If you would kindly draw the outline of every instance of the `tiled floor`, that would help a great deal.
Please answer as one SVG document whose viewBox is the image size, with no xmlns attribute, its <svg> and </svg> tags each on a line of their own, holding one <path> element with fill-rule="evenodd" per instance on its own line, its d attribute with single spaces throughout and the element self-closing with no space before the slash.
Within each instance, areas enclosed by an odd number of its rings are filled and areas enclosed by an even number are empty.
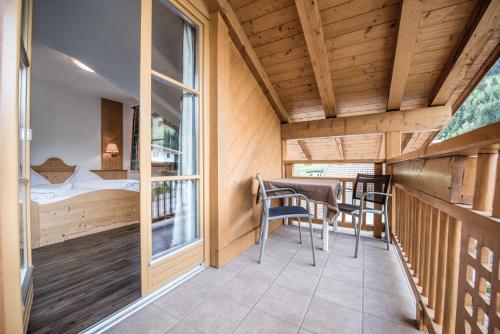
<svg viewBox="0 0 500 334">
<path fill-rule="evenodd" d="M 354 236 L 338 233 L 331 235 L 331 250 L 326 252 L 319 250 L 321 244 L 317 231 L 315 237 L 317 266 L 313 268 L 309 240 L 302 245 L 298 244 L 298 232 L 296 227 L 283 227 L 271 233 L 263 265 L 256 262 L 259 249 L 257 245 L 253 246 L 222 269 L 208 268 L 191 280 L 115 326 L 107 333 L 160 333 L 164 334 L 183 333 L 235 333 L 239 334 L 246 333 L 347 333 L 419 333 L 415 328 L 415 308 L 394 250 L 386 251 L 384 241 L 363 236 L 358 259 L 353 258 Z"/>
</svg>

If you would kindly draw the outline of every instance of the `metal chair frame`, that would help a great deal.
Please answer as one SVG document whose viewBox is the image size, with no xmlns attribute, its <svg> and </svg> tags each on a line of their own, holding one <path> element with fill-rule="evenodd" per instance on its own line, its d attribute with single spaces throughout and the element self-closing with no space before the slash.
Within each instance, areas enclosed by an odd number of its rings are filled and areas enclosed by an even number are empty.
<svg viewBox="0 0 500 334">
<path fill-rule="evenodd" d="M 385 192 L 367 191 L 363 192 L 359 198 L 355 195 L 357 192 L 359 180 L 361 177 L 367 179 L 378 177 L 381 175 L 373 176 L 375 175 L 358 174 L 355 181 L 353 189 L 343 188 L 347 190 L 353 190 L 351 205 L 354 205 L 354 201 L 355 199 L 360 201 L 359 209 L 352 212 L 339 210 L 342 213 L 351 215 L 353 217 L 354 225 L 354 230 L 356 238 L 355 252 L 354 257 L 357 258 L 358 252 L 361 228 L 366 213 L 371 213 L 381 215 L 384 217 L 385 233 L 385 237 L 387 246 L 387 250 L 389 250 L 391 240 L 390 239 L 390 232 L 388 218 L 388 199 L 393 195 L 389 193 L 390 189 L 391 177 L 389 174 L 386 182 L 385 183 Z M 379 195 L 383 197 L 383 203 L 379 203 L 379 201 L 370 200 L 365 197 L 370 195 Z M 366 207 L 366 202 L 370 202 L 382 205 L 382 209 L 378 210 L 373 208 Z M 366 183 L 368 182 L 364 181 L 362 182 Z"/>
<path fill-rule="evenodd" d="M 260 173 L 256 173 L 256 178 L 259 182 L 260 194 L 260 201 L 263 201 L 263 213 L 260 228 L 260 236 L 259 240 L 260 246 L 259 264 L 263 262 L 265 246 L 269 227 L 269 221 L 274 220 L 290 218 L 297 218 L 299 221 L 298 225 L 299 233 L 299 243 L 302 244 L 302 236 L 300 218 L 307 218 L 309 221 L 309 225 L 313 262 L 313 266 L 316 266 L 314 243 L 312 229 L 312 215 L 309 210 L 310 202 L 308 198 L 302 194 L 297 193 L 293 188 L 283 188 L 266 190 Z M 270 217 L 269 212 L 272 200 L 277 199 L 288 199 L 291 198 L 296 198 L 298 203 L 299 198 L 306 202 L 307 214 L 295 214 L 274 216 Z M 268 195 L 277 192 L 291 192 L 288 194 L 270 196 Z"/>
</svg>

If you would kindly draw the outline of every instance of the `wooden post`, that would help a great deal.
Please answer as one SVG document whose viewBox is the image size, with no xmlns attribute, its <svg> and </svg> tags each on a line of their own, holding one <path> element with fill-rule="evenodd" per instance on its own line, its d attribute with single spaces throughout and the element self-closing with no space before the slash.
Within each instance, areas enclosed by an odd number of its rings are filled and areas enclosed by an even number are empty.
<svg viewBox="0 0 500 334">
<path fill-rule="evenodd" d="M 500 218 L 500 159 L 497 158 L 496 175 L 494 192 L 493 201 L 493 205 L 492 216 L 496 218 Z"/>
<path fill-rule="evenodd" d="M 381 238 L 382 236 L 382 216 L 380 215 L 374 215 L 374 229 L 373 236 L 377 238 Z M 382 163 L 375 163 L 374 166 L 374 174 L 377 175 L 382 175 L 383 166 Z M 379 210 L 383 207 L 379 204 L 375 204 L 374 207 L 375 209 Z"/>
<path fill-rule="evenodd" d="M 449 217 L 444 213 L 440 212 L 439 227 L 439 249 L 438 253 L 441 256 L 438 256 L 437 275 L 436 298 L 435 316 L 434 320 L 438 325 L 442 325 L 443 321 L 444 308 L 446 283 L 446 267 L 447 257 L 443 254 L 447 254 L 448 244 L 448 233 Z"/>
<path fill-rule="evenodd" d="M 431 233 L 431 242 L 430 249 L 431 247 L 429 272 L 430 276 L 429 279 L 429 283 L 428 304 L 431 309 L 435 310 L 436 302 L 436 293 L 437 277 L 439 250 L 439 242 L 440 238 L 439 231 L 439 219 L 440 213 L 436 208 L 432 208 Z"/>
<path fill-rule="evenodd" d="M 498 157 L 498 153 L 479 153 L 477 158 L 476 177 L 473 205 L 473 210 L 486 211 L 490 211 L 493 207 L 493 196 L 495 188 L 495 184 L 496 170 Z"/>
<path fill-rule="evenodd" d="M 461 230 L 461 221 L 450 218 L 449 222 L 448 245 L 446 273 L 446 286 L 444 308 L 443 334 L 451 334 L 455 333 L 456 315 L 458 292 L 458 282 L 459 268 L 460 252 Z"/>
<path fill-rule="evenodd" d="M 386 158 L 389 159 L 401 155 L 401 132 L 386 132 L 385 134 L 386 146 Z"/>
</svg>

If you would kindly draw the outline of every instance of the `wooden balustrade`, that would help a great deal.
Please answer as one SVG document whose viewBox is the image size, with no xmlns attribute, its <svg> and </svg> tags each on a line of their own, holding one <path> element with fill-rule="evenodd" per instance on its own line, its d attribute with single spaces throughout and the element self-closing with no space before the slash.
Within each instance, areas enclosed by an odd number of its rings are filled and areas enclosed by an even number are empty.
<svg viewBox="0 0 500 334">
<path fill-rule="evenodd" d="M 500 253 L 500 168 L 498 156 L 500 140 L 498 134 L 499 122 L 415 152 L 389 160 L 394 179 L 391 218 L 393 239 L 417 300 L 417 310 L 420 328 L 427 332 L 448 334 L 457 333 L 500 333 L 500 273 L 499 269 Z"/>
</svg>

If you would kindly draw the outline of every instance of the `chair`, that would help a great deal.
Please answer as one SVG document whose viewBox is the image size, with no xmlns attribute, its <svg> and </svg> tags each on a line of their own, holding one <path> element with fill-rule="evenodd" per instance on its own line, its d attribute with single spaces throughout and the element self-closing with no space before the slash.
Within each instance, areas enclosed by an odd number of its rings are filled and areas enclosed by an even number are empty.
<svg viewBox="0 0 500 334">
<path fill-rule="evenodd" d="M 298 225 L 299 231 L 299 243 L 302 244 L 302 236 L 300 218 L 307 218 L 309 221 L 309 225 L 313 262 L 313 266 L 316 266 L 314 247 L 312 228 L 312 216 L 307 208 L 310 207 L 309 201 L 307 197 L 301 194 L 296 193 L 296 191 L 290 188 L 283 188 L 268 190 L 266 190 L 260 173 L 256 173 L 256 178 L 258 181 L 260 190 L 260 200 L 264 201 L 263 208 L 263 213 L 260 228 L 260 249 L 259 264 L 263 261 L 265 245 L 268 233 L 269 221 L 288 218 L 296 218 L 300 221 Z M 271 201 L 274 199 L 285 199 L 287 198 L 302 198 L 306 203 L 306 208 L 299 206 L 285 206 L 271 207 Z M 269 196 L 273 193 L 283 193 L 288 191 L 288 194 Z"/>
<path fill-rule="evenodd" d="M 385 224 L 385 235 L 387 246 L 387 250 L 389 250 L 390 239 L 390 235 L 387 211 L 388 199 L 392 195 L 389 193 L 390 189 L 391 175 L 372 175 L 358 174 L 355 181 L 353 191 L 351 204 L 345 203 L 338 203 L 339 212 L 351 215 L 355 224 L 354 228 L 356 239 L 355 253 L 354 256 L 357 259 L 361 227 L 362 226 L 365 213 L 371 213 L 379 215 L 383 215 Z M 367 208 L 365 204 L 369 202 L 382 205 L 382 209 Z M 358 200 L 360 201 L 359 205 L 354 205 L 354 200 Z"/>
</svg>

